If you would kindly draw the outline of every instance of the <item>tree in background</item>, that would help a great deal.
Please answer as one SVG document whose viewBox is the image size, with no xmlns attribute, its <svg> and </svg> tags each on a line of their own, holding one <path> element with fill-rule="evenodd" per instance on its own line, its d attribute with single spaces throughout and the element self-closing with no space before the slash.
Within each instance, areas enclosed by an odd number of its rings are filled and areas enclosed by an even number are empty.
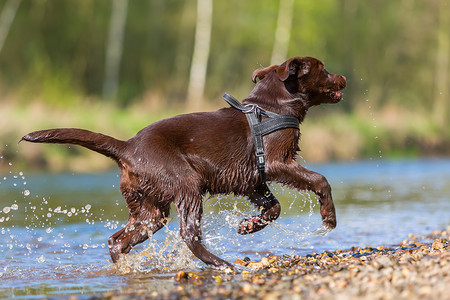
<svg viewBox="0 0 450 300">
<path fill-rule="evenodd" d="M 119 76 L 120 66 L 123 50 L 123 45 L 127 15 L 128 0 L 112 0 L 112 11 L 110 21 L 108 39 L 106 46 L 106 56 L 105 71 L 102 95 L 104 99 L 115 99 L 117 96 L 117 92 L 119 84 Z"/>
<path fill-rule="evenodd" d="M 288 51 L 293 16 L 294 10 L 294 0 L 280 0 L 279 5 L 277 23 L 275 33 L 275 37 L 272 52 L 271 61 L 271 65 L 275 64 L 279 64 L 287 59 L 287 55 Z"/>
<path fill-rule="evenodd" d="M 3 9 L 0 15 L 0 54 L 2 49 L 7 36 L 8 36 L 9 31 L 12 23 L 16 14 L 18 8 L 20 4 L 21 0 L 8 0 L 5 4 Z"/>
<path fill-rule="evenodd" d="M 213 0 L 197 0 L 197 17 L 195 37 L 194 48 L 191 63 L 189 82 L 187 93 L 187 104 L 189 109 L 194 110 L 201 109 L 204 105 L 203 101 L 207 70 L 210 47 L 210 41 L 212 26 L 212 22 Z"/>
<path fill-rule="evenodd" d="M 450 39 L 449 35 L 450 21 L 449 14 L 450 16 L 450 5 L 447 1 L 438 0 L 438 15 L 437 20 L 438 24 L 437 35 L 436 62 L 435 89 L 434 96 L 433 115 L 435 119 L 440 126 L 444 125 L 447 118 L 449 106 L 448 103 L 450 101 L 449 96 L 449 75 L 448 77 L 450 66 L 449 60 L 450 52 Z"/>
</svg>

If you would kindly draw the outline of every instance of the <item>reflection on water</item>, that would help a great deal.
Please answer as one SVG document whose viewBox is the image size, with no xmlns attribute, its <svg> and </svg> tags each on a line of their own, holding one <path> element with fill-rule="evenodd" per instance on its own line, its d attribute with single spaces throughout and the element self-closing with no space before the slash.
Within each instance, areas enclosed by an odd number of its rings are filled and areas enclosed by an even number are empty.
<svg viewBox="0 0 450 300">
<path fill-rule="evenodd" d="M 2 282 L 0 298 L 17 297 L 80 295 L 96 294 L 112 290 L 130 291 L 163 289 L 172 284 L 171 276 L 179 269 L 194 270 L 208 268 L 191 254 L 179 237 L 178 218 L 174 210 L 167 226 L 114 265 L 110 261 L 107 238 L 125 224 L 128 216 L 125 202 L 118 191 L 119 179 L 116 173 L 87 175 L 79 174 L 23 174 L 11 165 L 11 172 L 0 177 L 0 277 Z M 230 196 L 205 198 L 203 227 L 205 243 L 210 250 L 229 261 L 246 257 L 257 259 L 268 254 L 304 254 L 360 246 L 389 245 L 405 239 L 408 233 L 423 234 L 450 226 L 450 160 L 397 161 L 375 161 L 314 165 L 308 167 L 325 175 L 332 185 L 337 211 L 338 227 L 325 236 L 316 231 L 321 225 L 316 196 L 308 193 L 300 193 L 273 184 L 271 188 L 282 204 L 282 215 L 274 224 L 255 234 L 243 236 L 237 235 L 236 228 L 241 219 L 254 213 L 254 209 L 246 200 Z"/>
</svg>

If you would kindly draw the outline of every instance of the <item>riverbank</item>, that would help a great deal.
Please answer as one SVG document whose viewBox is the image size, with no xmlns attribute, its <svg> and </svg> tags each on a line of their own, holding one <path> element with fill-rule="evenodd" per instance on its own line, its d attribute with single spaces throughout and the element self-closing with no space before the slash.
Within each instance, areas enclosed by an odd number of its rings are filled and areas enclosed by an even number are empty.
<svg viewBox="0 0 450 300">
<path fill-rule="evenodd" d="M 236 260 L 236 264 L 242 265 L 242 269 L 233 273 L 225 271 L 219 272 L 188 272 L 180 271 L 171 280 L 174 284 L 173 289 L 164 291 L 142 288 L 132 293 L 108 292 L 91 298 L 94 299 L 259 299 L 424 299 L 450 299 L 448 288 L 450 284 L 450 226 L 447 230 L 434 232 L 425 238 L 412 235 L 397 245 L 347 249 L 304 256 L 270 256 L 254 263 L 245 258 Z"/>
<path fill-rule="evenodd" d="M 104 171 L 116 167 L 111 161 L 81 147 L 16 144 L 24 134 L 34 130 L 63 127 L 78 127 L 110 135 L 120 139 L 127 139 L 135 135 L 137 131 L 158 120 L 186 112 L 175 107 L 169 109 L 154 106 L 151 102 L 142 101 L 128 107 L 122 107 L 112 103 L 83 99 L 69 105 L 51 105 L 40 102 L 23 103 L 5 100 L 0 111 L 0 173 L 8 173 L 10 163 L 24 171 L 35 170 L 89 172 Z M 328 108 L 312 110 L 301 127 L 302 135 L 300 145 L 302 158 L 310 163 L 329 161 L 352 161 L 362 159 L 369 159 L 442 156 L 450 156 L 450 126 L 439 127 L 426 112 L 413 112 L 393 105 L 377 110 L 371 108 L 370 103 L 365 103 L 351 113 L 344 113 L 336 109 Z M 212 106 L 203 110 L 207 111 L 227 106 L 217 100 Z"/>
</svg>

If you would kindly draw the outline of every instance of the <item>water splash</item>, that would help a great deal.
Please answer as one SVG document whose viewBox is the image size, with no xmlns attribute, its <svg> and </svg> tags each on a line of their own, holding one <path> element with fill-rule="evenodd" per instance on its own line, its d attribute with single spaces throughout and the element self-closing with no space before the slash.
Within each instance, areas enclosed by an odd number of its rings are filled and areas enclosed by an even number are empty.
<svg viewBox="0 0 450 300">
<path fill-rule="evenodd" d="M 2 194 L 2 206 L 0 206 L 0 255 L 3 259 L 0 264 L 1 278 L 16 278 L 33 276 L 39 278 L 42 273 L 42 268 L 48 271 L 52 269 L 56 273 L 56 268 L 61 265 L 74 265 L 71 259 L 89 248 L 93 249 L 99 247 L 104 248 L 104 244 L 90 239 L 83 245 L 71 245 L 75 235 L 77 235 L 78 227 L 71 232 L 66 232 L 68 226 L 60 226 L 75 216 L 87 218 L 92 216 L 90 203 L 81 207 L 75 207 L 53 206 L 47 199 L 36 194 L 28 187 L 26 177 L 22 171 L 16 172 L 13 168 L 13 163 L 8 163 L 10 168 L 0 182 L 0 187 Z M 26 271 L 35 266 L 33 273 Z M 79 269 L 71 267 L 69 272 Z M 8 265 L 14 266 L 8 269 Z"/>
<path fill-rule="evenodd" d="M 300 248 L 312 249 L 307 237 L 325 235 L 330 231 L 324 227 L 320 227 L 314 230 L 310 229 L 313 223 L 311 221 L 317 201 L 308 193 L 300 193 L 291 191 L 280 186 L 276 186 L 272 189 L 279 193 L 290 193 L 292 201 L 286 210 L 303 211 L 307 214 L 305 222 L 294 224 L 281 223 L 277 221 L 271 223 L 268 227 L 257 233 L 249 235 L 239 235 L 236 229 L 243 218 L 247 218 L 258 213 L 254 206 L 246 198 L 219 195 L 207 197 L 204 202 L 204 215 L 202 221 L 203 241 L 208 250 L 217 255 L 232 262 L 237 259 L 248 255 L 252 255 L 258 258 L 281 251 L 275 245 L 281 245 L 283 253 L 290 243 L 292 251 Z M 149 274 L 170 273 L 187 269 L 196 270 L 204 268 L 204 264 L 192 254 L 180 237 L 177 218 L 167 224 L 164 228 L 164 232 L 158 232 L 155 236 L 166 236 L 163 240 L 151 236 L 143 249 L 121 256 L 118 263 L 111 265 L 111 270 L 119 274 Z M 105 226 L 118 226 L 109 222 Z M 294 203 L 299 205 L 294 208 Z"/>
<path fill-rule="evenodd" d="M 172 273 L 179 270 L 186 269 L 199 269 L 203 265 L 196 259 L 183 241 L 178 230 L 169 228 L 170 221 L 164 227 L 165 241 L 157 241 L 149 232 L 149 239 L 144 249 L 136 253 L 129 253 L 125 255 L 121 255 L 119 261 L 115 264 L 111 264 L 111 271 L 120 274 L 149 274 Z"/>
<path fill-rule="evenodd" d="M 43 267 L 49 272 L 63 273 L 68 277 L 70 272 L 82 273 L 86 268 L 111 274 L 168 274 L 183 269 L 199 270 L 206 266 L 192 254 L 180 237 L 177 218 L 154 236 L 150 237 L 148 241 L 128 254 L 122 256 L 117 264 L 112 264 L 109 260 L 109 254 L 104 242 L 109 234 L 101 230 L 114 231 L 125 225 L 119 220 L 108 220 L 97 208 L 98 204 L 77 204 L 65 205 L 59 201 L 54 201 L 50 195 L 40 195 L 33 185 L 29 185 L 23 172 L 14 172 L 10 163 L 9 175 L 4 176 L 0 184 L 14 191 L 7 196 L 11 201 L 0 208 L 0 237 L 5 237 L 0 245 L 0 254 L 6 258 L 7 263 L 17 263 L 27 257 L 28 265 L 39 264 L 35 272 L 41 272 Z M 310 247 L 307 238 L 310 234 L 311 219 L 316 202 L 308 193 L 302 194 L 277 186 L 271 186 L 275 193 L 286 193 L 291 202 L 283 204 L 283 218 L 298 213 L 307 214 L 305 222 L 291 224 L 281 221 L 274 222 L 262 231 L 251 235 L 241 236 L 235 230 L 242 219 L 258 213 L 251 203 L 245 198 L 219 196 L 206 199 L 202 224 L 204 244 L 211 252 L 232 262 L 238 258 L 249 255 L 260 257 L 285 250 L 284 244 L 291 243 L 293 249 Z M 6 269 L 0 276 L 14 276 L 14 272 L 26 275 L 25 269 Z M 18 235 L 17 224 L 24 227 Z"/>
<path fill-rule="evenodd" d="M 255 207 L 245 198 L 231 197 L 212 197 L 207 200 L 205 204 L 205 215 L 203 225 L 203 230 L 205 238 L 205 243 L 209 249 L 220 256 L 233 261 L 237 258 L 248 255 L 252 255 L 260 258 L 268 254 L 280 254 L 290 248 L 293 252 L 301 248 L 310 249 L 311 247 L 308 237 L 317 234 L 309 229 L 316 224 L 312 221 L 317 202 L 317 199 L 312 197 L 310 193 L 300 193 L 284 187 L 280 185 L 271 185 L 271 189 L 276 196 L 283 194 L 283 199 L 289 198 L 291 202 L 287 205 L 286 201 L 282 201 L 282 216 L 264 229 L 256 233 L 242 236 L 237 233 L 236 228 L 243 218 L 247 218 L 258 213 Z M 295 216 L 297 222 L 290 222 L 291 216 Z M 297 215 L 302 215 L 302 222 L 298 222 Z"/>
</svg>

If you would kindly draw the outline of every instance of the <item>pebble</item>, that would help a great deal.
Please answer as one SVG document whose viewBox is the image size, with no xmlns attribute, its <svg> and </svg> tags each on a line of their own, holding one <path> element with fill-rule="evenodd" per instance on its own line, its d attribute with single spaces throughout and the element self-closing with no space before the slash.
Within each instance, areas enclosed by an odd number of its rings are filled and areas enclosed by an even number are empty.
<svg viewBox="0 0 450 300">
<path fill-rule="evenodd" d="M 251 284 L 249 283 L 245 283 L 241 288 L 242 292 L 246 293 L 247 294 L 251 292 L 253 288 Z"/>
<path fill-rule="evenodd" d="M 243 260 L 241 259 L 237 259 L 234 263 L 239 265 L 246 266 L 248 265 L 248 261 Z"/>
<path fill-rule="evenodd" d="M 295 255 L 269 256 L 255 262 L 246 257 L 235 261 L 236 268 L 231 274 L 221 270 L 208 270 L 197 272 L 179 271 L 173 278 L 176 287 L 163 293 L 153 294 L 150 290 L 146 295 L 146 299 L 296 299 L 443 299 L 450 300 L 450 261 L 450 227 L 443 231 L 435 231 L 428 236 L 422 237 L 410 234 L 407 239 L 397 245 L 359 248 L 359 247 L 331 252 L 315 253 L 304 256 Z M 134 299 L 137 295 L 119 295 L 124 299 Z"/>
<path fill-rule="evenodd" d="M 188 278 L 189 277 L 187 273 L 186 272 L 181 270 L 182 271 L 177 272 L 176 277 L 175 275 L 175 280 L 178 281 L 186 281 Z"/>
</svg>

